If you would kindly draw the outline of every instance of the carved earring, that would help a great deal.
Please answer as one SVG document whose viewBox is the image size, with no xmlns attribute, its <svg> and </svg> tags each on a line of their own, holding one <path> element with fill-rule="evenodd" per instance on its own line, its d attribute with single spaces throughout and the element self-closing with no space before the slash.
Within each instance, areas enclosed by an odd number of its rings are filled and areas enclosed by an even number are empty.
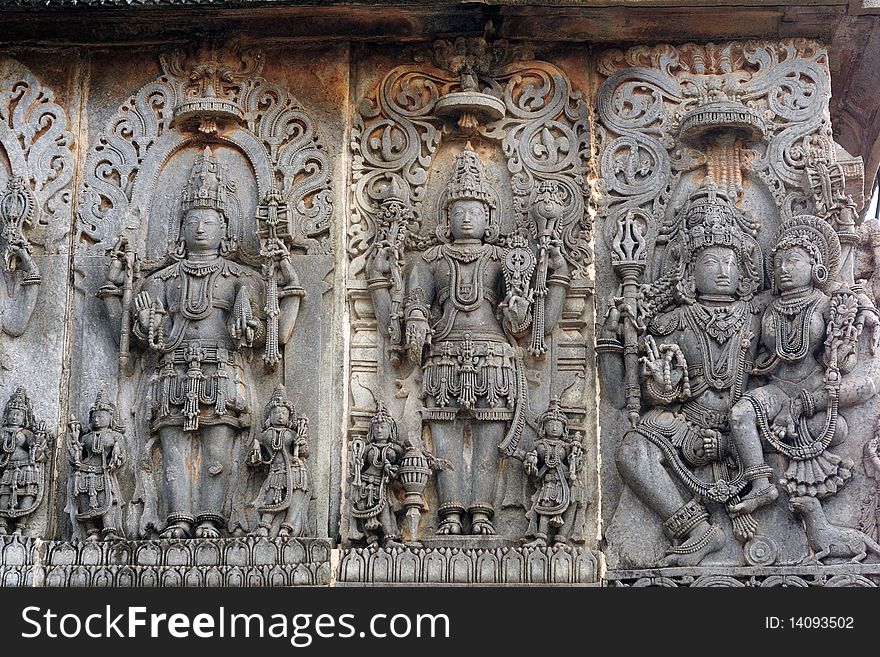
<svg viewBox="0 0 880 657">
<path fill-rule="evenodd" d="M 185 242 L 182 238 L 177 243 L 174 250 L 173 249 L 172 255 L 175 259 L 180 260 L 185 259 L 186 255 L 186 249 Z"/>
<path fill-rule="evenodd" d="M 813 271 L 813 277 L 816 284 L 821 285 L 825 283 L 828 279 L 828 269 L 823 263 L 819 263 L 814 266 Z"/>
</svg>

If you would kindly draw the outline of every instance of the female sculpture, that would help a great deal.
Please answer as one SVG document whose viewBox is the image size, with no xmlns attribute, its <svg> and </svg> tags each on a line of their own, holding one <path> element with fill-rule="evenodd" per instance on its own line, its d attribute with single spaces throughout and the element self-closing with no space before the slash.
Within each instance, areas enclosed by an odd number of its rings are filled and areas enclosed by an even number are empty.
<svg viewBox="0 0 880 657">
<path fill-rule="evenodd" d="M 278 385 L 265 409 L 263 428 L 254 441 L 248 464 L 253 467 L 268 465 L 268 473 L 259 494 L 254 503 L 262 516 L 255 535 L 260 536 L 269 536 L 273 521 L 280 513 L 284 514 L 278 533 L 279 537 L 300 537 L 306 535 L 310 495 L 309 476 L 305 461 L 308 456 L 308 422 L 306 418 L 297 415 L 293 404 L 287 401 L 283 387 Z"/>
<path fill-rule="evenodd" d="M 401 535 L 394 512 L 398 504 L 391 488 L 397 477 L 401 462 L 406 451 L 399 438 L 397 423 L 388 413 L 384 405 L 380 403 L 376 413 L 371 419 L 366 439 L 356 439 L 352 442 L 349 464 L 351 483 L 349 499 L 351 516 L 361 533 L 366 536 L 368 545 L 376 545 L 380 543 L 386 547 L 402 547 Z"/>
<path fill-rule="evenodd" d="M 839 265 L 840 247 L 837 235 L 825 221 L 813 216 L 799 216 L 783 223 L 768 257 L 774 296 L 761 321 L 761 343 L 765 351 L 756 363 L 755 373 L 770 378 L 768 383 L 751 391 L 733 407 L 731 418 L 731 430 L 743 463 L 750 464 L 763 459 L 759 438 L 790 459 L 781 483 L 789 495 L 821 498 L 834 494 L 851 476 L 852 462 L 836 455 L 827 449 L 846 440 L 847 426 L 838 409 L 860 404 L 877 393 L 873 380 L 866 376 L 845 376 L 855 366 L 859 335 L 863 326 L 870 325 L 876 338 L 876 312 L 866 297 L 857 296 L 843 286 L 833 284 Z M 762 491 L 756 489 L 736 507 L 742 512 L 749 512 L 763 502 Z"/>
<path fill-rule="evenodd" d="M 568 419 L 561 410 L 559 399 L 552 399 L 548 410 L 539 418 L 539 434 L 533 450 L 524 456 L 524 471 L 537 481 L 537 489 L 532 498 L 532 504 L 526 515 L 529 521 L 529 528 L 527 535 L 534 538 L 527 546 L 545 546 L 549 542 L 566 544 L 570 541 L 583 542 L 583 515 L 586 505 L 585 491 L 578 481 L 580 464 L 583 452 L 580 432 L 573 438 L 569 434 Z"/>
</svg>

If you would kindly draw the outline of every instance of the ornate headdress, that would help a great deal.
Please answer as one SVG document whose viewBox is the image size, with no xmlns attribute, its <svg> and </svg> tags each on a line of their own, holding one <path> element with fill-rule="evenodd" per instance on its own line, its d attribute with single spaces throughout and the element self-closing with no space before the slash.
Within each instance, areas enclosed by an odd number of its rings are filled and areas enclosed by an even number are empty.
<svg viewBox="0 0 880 657">
<path fill-rule="evenodd" d="M 371 417 L 367 438 L 368 443 L 375 440 L 377 427 L 382 424 L 388 424 L 391 428 L 390 442 L 399 442 L 397 424 L 395 420 L 387 411 L 385 404 L 378 401 L 376 413 Z"/>
<path fill-rule="evenodd" d="M 204 208 L 213 209 L 225 215 L 227 206 L 226 191 L 234 191 L 234 186 L 225 180 L 226 176 L 226 165 L 219 162 L 207 145 L 202 153 L 197 158 L 192 167 L 189 179 L 183 191 L 182 206 L 183 212 L 196 208 Z"/>
<path fill-rule="evenodd" d="M 496 189 L 486 181 L 486 175 L 479 157 L 468 141 L 464 149 L 456 158 L 454 171 L 444 191 L 439 198 L 439 210 L 440 222 L 437 229 L 438 235 L 442 241 L 448 242 L 451 238 L 449 231 L 448 208 L 454 202 L 460 200 L 476 200 L 486 204 L 488 211 L 488 220 L 486 234 L 486 240 L 491 241 L 497 238 L 500 229 L 497 216 L 499 205 L 499 199 Z"/>
<path fill-rule="evenodd" d="M 241 209 L 235 196 L 236 186 L 227 176 L 227 166 L 219 161 L 207 145 L 193 164 L 188 181 L 181 193 L 179 215 L 170 218 L 169 232 L 172 246 L 172 256 L 178 259 L 185 257 L 186 251 L 183 239 L 182 220 L 188 210 L 195 209 L 214 209 L 226 220 L 226 234 L 220 246 L 221 255 L 228 255 L 236 249 L 240 237 Z"/>
<path fill-rule="evenodd" d="M 4 419 L 8 416 L 9 412 L 14 409 L 23 411 L 25 415 L 25 427 L 32 427 L 34 423 L 33 411 L 31 403 L 23 387 L 18 387 L 13 393 L 7 402 L 4 409 Z"/>
<path fill-rule="evenodd" d="M 756 240 L 742 228 L 752 229 L 751 225 L 723 192 L 719 191 L 713 181 L 707 180 L 704 185 L 690 196 L 684 211 L 684 238 L 687 251 L 692 256 L 701 250 L 715 246 L 729 247 L 742 256 L 748 254 L 757 247 Z"/>
<path fill-rule="evenodd" d="M 101 388 L 98 392 L 94 403 L 89 412 L 102 411 L 107 411 L 114 413 L 116 409 L 115 405 L 111 400 L 105 389 Z"/>
<path fill-rule="evenodd" d="M 539 432 L 540 437 L 544 435 L 544 426 L 547 421 L 553 420 L 562 422 L 563 426 L 563 437 L 568 437 L 568 418 L 561 409 L 561 402 L 558 397 L 554 397 L 549 403 L 548 410 L 541 415 L 538 422 Z"/>
<path fill-rule="evenodd" d="M 264 427 L 268 429 L 272 410 L 277 407 L 283 407 L 287 408 L 289 412 L 288 427 L 291 428 L 295 426 L 298 420 L 294 404 L 287 399 L 286 391 L 283 385 L 279 384 L 274 389 L 271 397 L 265 407 L 264 412 Z"/>
<path fill-rule="evenodd" d="M 799 247 L 808 253 L 814 262 L 814 283 L 822 289 L 837 275 L 840 262 L 840 244 L 839 239 L 833 228 L 823 219 L 810 215 L 798 215 L 784 222 L 778 230 L 768 257 L 768 267 L 774 293 L 776 292 L 774 271 L 776 256 L 783 250 Z"/>
</svg>

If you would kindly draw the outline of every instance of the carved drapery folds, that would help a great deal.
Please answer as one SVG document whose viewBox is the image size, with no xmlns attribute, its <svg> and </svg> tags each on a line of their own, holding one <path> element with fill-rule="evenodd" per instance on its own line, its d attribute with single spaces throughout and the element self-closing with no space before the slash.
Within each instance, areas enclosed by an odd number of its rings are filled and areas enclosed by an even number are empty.
<svg viewBox="0 0 880 657">
<path fill-rule="evenodd" d="M 659 566 L 694 568 L 695 575 L 719 566 L 862 562 L 868 540 L 856 530 L 861 502 L 863 527 L 870 526 L 871 499 L 850 482 L 863 455 L 870 465 L 871 424 L 851 418 L 875 417 L 877 312 L 861 280 L 858 217 L 863 198 L 862 164 L 833 142 L 827 106 L 831 90 L 825 49 L 810 41 L 788 41 L 645 47 L 604 53 L 597 64 L 605 78 L 597 94 L 601 238 L 597 243 L 598 286 L 608 301 L 600 311 L 597 338 L 603 405 L 610 418 L 604 453 L 616 461 L 605 498 L 609 567 L 622 572 L 615 582 L 653 583 L 651 579 L 625 570 Z M 826 545 L 830 534 L 851 537 L 851 549 Z"/>
</svg>

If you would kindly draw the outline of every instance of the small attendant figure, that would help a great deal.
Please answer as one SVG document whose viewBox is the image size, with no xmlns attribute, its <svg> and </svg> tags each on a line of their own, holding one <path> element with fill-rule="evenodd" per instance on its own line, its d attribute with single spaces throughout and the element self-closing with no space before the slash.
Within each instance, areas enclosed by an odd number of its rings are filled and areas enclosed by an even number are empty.
<svg viewBox="0 0 880 657">
<path fill-rule="evenodd" d="M 118 540 L 122 538 L 121 531 L 122 524 L 119 489 L 116 473 L 124 461 L 122 446 L 123 429 L 118 424 L 116 418 L 116 408 L 104 390 L 100 390 L 90 411 L 88 432 L 82 436 L 82 425 L 73 417 L 69 423 L 70 439 L 68 458 L 73 470 L 71 494 L 74 502 L 76 518 L 85 528 L 88 540 Z"/>
<path fill-rule="evenodd" d="M 567 416 L 561 411 L 559 399 L 552 399 L 547 411 L 539 418 L 539 434 L 533 450 L 523 456 L 524 471 L 536 481 L 537 489 L 532 498 L 532 505 L 527 514 L 529 522 L 528 536 L 535 539 L 525 545 L 529 547 L 544 547 L 552 539 L 553 543 L 567 544 L 571 541 L 582 542 L 583 515 L 586 504 L 583 488 L 578 484 L 578 472 L 583 452 L 580 433 L 575 434 L 574 440 L 569 434 Z"/>
<path fill-rule="evenodd" d="M 283 520 L 277 533 L 278 537 L 301 537 L 306 534 L 308 523 L 308 507 L 310 498 L 309 475 L 305 460 L 308 456 L 308 419 L 297 415 L 293 404 L 287 400 L 284 388 L 278 385 L 265 409 L 263 429 L 254 440 L 248 464 L 253 467 L 268 465 L 268 474 L 254 503 L 261 515 L 261 520 L 254 534 L 258 536 L 269 537 L 275 517 L 283 513 Z"/>
</svg>

